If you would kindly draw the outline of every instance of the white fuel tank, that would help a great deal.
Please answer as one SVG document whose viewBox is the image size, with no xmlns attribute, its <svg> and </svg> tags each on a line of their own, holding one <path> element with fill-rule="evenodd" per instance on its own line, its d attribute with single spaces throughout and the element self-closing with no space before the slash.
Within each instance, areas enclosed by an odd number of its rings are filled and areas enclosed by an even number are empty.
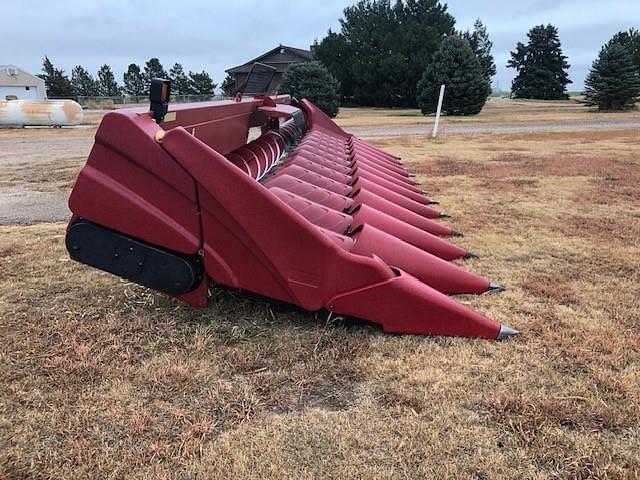
<svg viewBox="0 0 640 480">
<path fill-rule="evenodd" d="M 82 108 L 77 102 L 70 100 L 11 100 L 7 101 L 0 101 L 0 127 L 47 126 L 66 126 L 77 125 L 81 123 L 83 118 L 83 113 Z"/>
</svg>

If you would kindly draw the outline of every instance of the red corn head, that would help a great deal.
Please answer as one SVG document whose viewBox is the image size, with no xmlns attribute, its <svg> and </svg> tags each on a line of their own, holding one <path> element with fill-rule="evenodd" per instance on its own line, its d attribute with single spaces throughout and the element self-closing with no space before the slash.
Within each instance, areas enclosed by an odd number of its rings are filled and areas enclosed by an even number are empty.
<svg viewBox="0 0 640 480">
<path fill-rule="evenodd" d="M 512 335 L 516 332 L 456 302 L 447 294 L 481 294 L 499 286 L 449 261 L 472 256 L 467 250 L 443 238 L 459 234 L 434 220 L 442 216 L 411 178 L 400 159 L 342 130 L 308 100 L 292 106 L 288 95 L 171 106 L 160 125 L 153 120 L 159 115 L 142 109 L 119 110 L 106 114 L 97 132 L 95 144 L 76 182 L 68 202 L 73 213 L 67 232 L 66 245 L 73 259 L 200 306 L 206 306 L 210 281 L 313 311 L 323 310 L 376 322 L 387 332 L 496 338 Z M 247 143 L 250 127 L 262 127 L 262 136 Z"/>
</svg>

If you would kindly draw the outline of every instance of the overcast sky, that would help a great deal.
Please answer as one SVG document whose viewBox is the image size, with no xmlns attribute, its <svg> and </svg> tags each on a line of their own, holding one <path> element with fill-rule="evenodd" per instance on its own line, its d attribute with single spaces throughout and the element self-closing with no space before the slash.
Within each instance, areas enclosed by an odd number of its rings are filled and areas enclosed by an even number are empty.
<svg viewBox="0 0 640 480">
<path fill-rule="evenodd" d="M 55 65 L 70 74 L 72 67 L 80 63 L 94 74 L 104 62 L 112 66 L 119 81 L 129 62 L 143 64 L 149 57 L 158 56 L 166 68 L 176 62 L 182 63 L 186 70 L 209 71 L 218 85 L 224 79 L 224 69 L 243 63 L 281 43 L 307 49 L 315 38 L 322 38 L 329 27 L 338 30 L 343 8 L 356 0 L 285 0 L 274 2 L 262 0 L 189 1 L 113 0 L 62 0 L 58 1 L 0 0 L 2 23 L 0 30 L 0 64 L 15 64 L 33 73 L 39 73 L 43 55 L 48 55 Z M 505 65 L 516 42 L 526 40 L 526 33 L 532 25 L 549 22 L 559 27 L 562 44 L 572 66 L 570 76 L 574 83 L 569 90 L 581 90 L 587 72 L 600 47 L 617 31 L 640 26 L 640 0 L 580 0 L 493 0 L 481 2 L 469 0 L 454 0 L 447 2 L 459 29 L 467 29 L 479 16 L 487 26 L 493 41 L 498 73 L 493 83 L 508 91 L 513 74 Z"/>
</svg>

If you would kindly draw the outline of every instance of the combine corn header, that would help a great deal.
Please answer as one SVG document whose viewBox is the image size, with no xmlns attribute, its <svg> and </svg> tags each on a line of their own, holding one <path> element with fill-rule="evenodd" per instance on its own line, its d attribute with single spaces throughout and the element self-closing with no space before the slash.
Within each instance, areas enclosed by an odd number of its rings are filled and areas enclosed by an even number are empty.
<svg viewBox="0 0 640 480">
<path fill-rule="evenodd" d="M 73 215 L 67 230 L 66 245 L 73 259 L 176 297 L 195 306 L 207 306 L 209 281 L 312 311 L 325 311 L 379 323 L 386 332 L 476 337 L 498 339 L 518 333 L 454 301 L 448 294 L 481 294 L 501 287 L 450 262 L 474 255 L 443 238 L 459 234 L 433 220 L 442 217 L 397 158 L 346 132 L 307 100 L 292 103 L 289 96 L 264 97 L 264 81 L 253 74 L 253 97 L 238 96 L 235 100 L 175 105 L 168 112 L 169 82 L 155 81 L 152 86 L 152 110 L 140 109 L 119 110 L 106 114 L 98 130 L 92 150 L 68 200 Z M 262 136 L 247 143 L 250 127 L 261 127 Z"/>
</svg>

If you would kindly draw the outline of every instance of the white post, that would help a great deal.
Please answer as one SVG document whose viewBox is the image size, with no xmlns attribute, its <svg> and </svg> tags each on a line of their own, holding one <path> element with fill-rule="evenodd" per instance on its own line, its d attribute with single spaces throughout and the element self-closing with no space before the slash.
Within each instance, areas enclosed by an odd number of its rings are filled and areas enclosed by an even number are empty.
<svg viewBox="0 0 640 480">
<path fill-rule="evenodd" d="M 437 135 L 441 113 L 444 96 L 445 89 L 445 85 L 443 84 L 440 89 L 439 98 L 438 102 L 435 122 L 432 134 L 432 136 L 434 139 Z"/>
</svg>

